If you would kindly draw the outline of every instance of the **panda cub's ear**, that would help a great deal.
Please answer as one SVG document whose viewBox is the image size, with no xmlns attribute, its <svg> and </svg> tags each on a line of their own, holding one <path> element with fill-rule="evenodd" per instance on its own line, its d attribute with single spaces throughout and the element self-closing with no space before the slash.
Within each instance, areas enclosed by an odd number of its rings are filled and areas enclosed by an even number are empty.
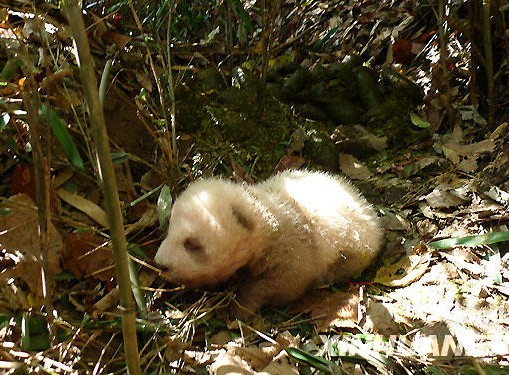
<svg viewBox="0 0 509 375">
<path fill-rule="evenodd" d="M 255 227 L 255 222 L 249 218 L 248 217 L 242 210 L 240 207 L 236 206 L 231 206 L 232 214 L 235 220 L 236 220 L 239 225 L 248 231 L 253 231 Z"/>
</svg>

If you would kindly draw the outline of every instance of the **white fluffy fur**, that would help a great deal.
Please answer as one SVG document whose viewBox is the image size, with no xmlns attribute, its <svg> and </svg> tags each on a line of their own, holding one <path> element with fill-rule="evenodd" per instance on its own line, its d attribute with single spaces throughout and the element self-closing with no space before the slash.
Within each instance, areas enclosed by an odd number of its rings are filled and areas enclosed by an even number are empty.
<svg viewBox="0 0 509 375">
<path fill-rule="evenodd" d="M 254 185 L 237 184 L 217 178 L 205 179 L 192 183 L 175 202 L 172 211 L 168 235 L 162 243 L 155 257 L 157 263 L 167 268 L 164 276 L 173 281 L 194 287 L 210 286 L 230 278 L 243 266 L 246 270 L 245 279 L 238 288 L 237 301 L 252 312 L 265 304 L 276 305 L 285 304 L 303 295 L 309 288 L 334 281 L 340 281 L 359 275 L 376 257 L 381 247 L 382 234 L 376 214 L 370 205 L 347 181 L 324 173 L 305 171 L 285 171 L 261 183 Z"/>
</svg>

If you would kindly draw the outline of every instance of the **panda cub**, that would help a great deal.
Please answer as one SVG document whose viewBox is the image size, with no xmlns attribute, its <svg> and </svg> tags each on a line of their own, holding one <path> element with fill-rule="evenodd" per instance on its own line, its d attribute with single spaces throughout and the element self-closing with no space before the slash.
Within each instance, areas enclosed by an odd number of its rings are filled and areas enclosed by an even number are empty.
<svg viewBox="0 0 509 375">
<path fill-rule="evenodd" d="M 173 206 L 167 235 L 155 255 L 155 262 L 164 268 L 163 277 L 190 287 L 207 287 L 228 280 L 241 268 L 246 273 L 238 288 L 236 299 L 239 305 L 233 306 L 234 315 L 246 317 L 248 312 L 255 312 L 264 305 L 283 305 L 298 299 L 309 289 L 335 281 L 342 281 L 357 276 L 371 264 L 381 250 L 383 236 L 378 217 L 372 207 L 347 180 L 324 173 L 301 170 L 287 170 L 255 185 L 239 184 L 219 178 L 208 178 L 194 182 L 178 197 Z"/>
</svg>

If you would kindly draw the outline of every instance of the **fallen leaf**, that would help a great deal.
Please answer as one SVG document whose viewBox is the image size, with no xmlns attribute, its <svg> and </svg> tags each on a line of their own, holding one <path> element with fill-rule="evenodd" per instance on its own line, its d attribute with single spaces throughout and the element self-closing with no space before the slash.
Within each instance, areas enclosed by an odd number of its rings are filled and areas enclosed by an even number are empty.
<svg viewBox="0 0 509 375">
<path fill-rule="evenodd" d="M 449 147 L 446 145 L 442 145 L 442 151 L 445 157 L 455 165 L 459 163 L 460 159 L 460 157 L 457 151 L 453 148 Z"/>
<path fill-rule="evenodd" d="M 310 293 L 300 300 L 299 304 L 293 307 L 292 311 L 297 311 L 309 313 L 312 320 L 317 327 L 317 331 L 322 332 L 328 331 L 330 326 L 342 328 L 353 328 L 357 326 L 358 318 L 359 288 L 353 288 L 345 292 L 334 292 L 326 290 L 320 290 Z"/>
<path fill-rule="evenodd" d="M 228 351 L 224 351 L 226 352 L 221 353 L 210 366 L 209 370 L 209 374 L 214 375 L 222 375 L 233 374 L 246 375 L 255 374 L 255 371 L 251 369 L 248 363 L 237 356 L 233 354 Z"/>
<path fill-rule="evenodd" d="M 283 171 L 289 169 L 297 169 L 301 167 L 305 162 L 305 160 L 303 157 L 294 155 L 284 155 L 279 161 L 275 168 L 273 173 L 275 174 Z"/>
<path fill-rule="evenodd" d="M 420 158 L 416 163 L 419 168 L 419 169 L 423 169 L 429 166 L 434 164 L 439 165 L 445 161 L 446 160 L 437 156 L 428 156 L 426 157 Z"/>
<path fill-rule="evenodd" d="M 19 278 L 25 282 L 30 290 L 36 298 L 43 296 L 40 254 L 38 213 L 34 203 L 28 195 L 20 194 L 11 197 L 0 206 L 10 214 L 0 215 L 0 250 L 10 255 L 10 259 L 14 260 L 15 265 L 2 273 L 2 278 L 11 277 Z M 60 261 L 60 253 L 63 245 L 60 235 L 54 226 L 50 222 L 49 235 L 49 241 L 46 271 L 48 275 L 47 280 L 51 285 L 52 277 L 61 272 Z"/>
<path fill-rule="evenodd" d="M 411 227 L 409 221 L 401 215 L 390 212 L 386 212 L 380 219 L 382 226 L 385 230 L 398 231 L 408 231 Z"/>
<path fill-rule="evenodd" d="M 491 153 L 494 151 L 496 144 L 492 139 L 486 139 L 479 142 L 467 144 L 468 145 L 449 145 L 457 148 L 458 152 L 462 155 L 474 155 L 484 153 Z"/>
<path fill-rule="evenodd" d="M 233 176 L 237 182 L 246 182 L 253 185 L 254 181 L 251 175 L 246 171 L 244 169 L 232 156 L 233 155 L 229 155 L 229 157 L 231 165 L 233 172 Z"/>
<path fill-rule="evenodd" d="M 454 191 L 446 190 L 434 189 L 433 191 L 424 197 L 429 206 L 433 208 L 443 208 L 456 207 L 464 203 L 466 201 L 457 195 Z"/>
<path fill-rule="evenodd" d="M 492 186 L 489 191 L 485 192 L 484 194 L 490 198 L 497 202 L 505 205 L 509 205 L 509 193 L 495 186 Z"/>
<path fill-rule="evenodd" d="M 112 288 L 106 295 L 93 305 L 93 309 L 92 313 L 95 315 L 106 311 L 110 311 L 115 309 L 118 305 L 120 300 L 120 292 L 119 288 Z"/>
<path fill-rule="evenodd" d="M 445 322 L 439 322 L 432 325 L 426 326 L 416 333 L 416 334 L 411 342 L 411 348 L 421 355 L 429 357 L 451 357 L 455 355 L 463 355 L 463 348 L 459 345 L 457 345 L 457 339 L 453 337 Z M 443 345 L 448 342 L 446 341 L 451 339 L 455 341 L 450 341 L 452 345 Z"/>
<path fill-rule="evenodd" d="M 415 56 L 414 52 L 412 50 L 412 43 L 410 40 L 401 38 L 395 38 L 395 39 L 392 45 L 392 53 L 394 57 L 394 61 L 398 63 L 405 64 L 409 64 Z"/>
<path fill-rule="evenodd" d="M 208 340 L 211 345 L 221 345 L 219 346 L 225 345 L 232 340 L 232 332 L 229 330 L 222 330 L 210 336 L 209 340 Z"/>
<path fill-rule="evenodd" d="M 496 145 L 495 141 L 491 139 L 487 139 L 482 141 L 470 144 L 464 145 L 458 144 L 460 143 L 449 142 L 442 145 L 443 152 L 447 159 L 448 159 L 456 165 L 460 162 L 460 157 L 475 156 L 486 153 L 491 153 L 495 150 Z"/>
<path fill-rule="evenodd" d="M 300 336 L 293 336 L 288 332 L 283 332 L 276 337 L 276 342 L 263 342 L 258 346 L 253 346 L 242 347 L 235 343 L 229 343 L 221 351 L 210 367 L 209 374 L 292 374 L 290 375 L 298 374 L 297 368 L 289 360 L 288 354 L 284 349 L 296 348 L 300 342 Z"/>
<path fill-rule="evenodd" d="M 288 358 L 284 358 L 277 361 L 273 361 L 266 367 L 262 371 L 258 372 L 258 375 L 270 375 L 274 374 L 285 375 L 298 375 L 299 373 L 298 369 L 295 365 L 290 362 Z"/>
<path fill-rule="evenodd" d="M 35 177 L 34 170 L 33 166 L 23 162 L 16 164 L 13 175 L 11 185 L 11 190 L 14 195 L 22 193 L 27 195 L 34 201 L 36 200 L 36 196 Z"/>
<path fill-rule="evenodd" d="M 348 154 L 343 154 L 343 153 L 339 155 L 339 165 L 342 172 L 351 179 L 362 180 L 369 178 L 372 174 L 366 166 L 356 158 L 352 155 Z"/>
<path fill-rule="evenodd" d="M 438 253 L 450 263 L 454 265 L 458 270 L 465 271 L 472 275 L 476 275 L 480 276 L 484 271 L 484 269 L 481 264 L 480 259 L 471 252 L 466 250 L 462 248 L 456 248 L 446 252 Z"/>
<path fill-rule="evenodd" d="M 471 173 L 476 172 L 478 168 L 477 157 L 468 157 L 459 162 L 458 166 L 457 164 L 457 169 L 466 173 Z"/>
<path fill-rule="evenodd" d="M 106 30 L 106 31 L 102 33 L 101 37 L 106 44 L 115 44 L 119 50 L 123 50 L 126 46 L 132 39 L 132 38 L 126 35 L 121 34 L 117 32 L 109 30 Z"/>
<path fill-rule="evenodd" d="M 75 208 L 84 213 L 92 219 L 97 223 L 104 227 L 108 227 L 107 215 L 105 211 L 94 203 L 89 200 L 62 188 L 57 191 L 57 195 L 64 201 Z"/>
<path fill-rule="evenodd" d="M 113 260 L 112 250 L 104 246 L 105 239 L 97 235 L 90 231 L 85 232 L 75 233 L 65 236 L 64 241 L 65 245 L 61 254 L 62 260 L 62 266 L 73 273 L 76 277 L 80 278 L 84 276 L 90 276 L 102 281 L 109 281 L 114 275 L 114 270 L 112 266 Z"/>
<path fill-rule="evenodd" d="M 508 122 L 505 122 L 500 125 L 490 134 L 489 139 L 494 141 L 499 139 L 500 138 L 504 139 L 507 133 L 507 127 L 509 124 Z"/>
<path fill-rule="evenodd" d="M 387 148 L 388 137 L 386 136 L 380 137 L 372 133 L 368 132 L 365 133 L 365 134 L 361 136 L 361 140 L 366 142 L 369 145 L 375 150 L 377 151 L 381 151 Z M 359 126 L 356 126 L 356 128 L 360 128 L 360 124 Z"/>
<path fill-rule="evenodd" d="M 387 286 L 404 287 L 416 281 L 425 274 L 428 269 L 431 258 L 431 253 L 426 253 L 422 255 L 410 255 L 399 260 L 398 262 L 384 266 L 378 270 L 374 280 L 376 282 Z"/>
<path fill-rule="evenodd" d="M 277 344 L 269 344 L 257 346 L 239 347 L 234 345 L 228 346 L 228 352 L 233 355 L 240 358 L 247 363 L 248 363 L 250 368 L 255 369 L 261 369 L 267 366 L 277 354 L 281 352 L 282 348 L 281 344 L 275 343 Z"/>
<path fill-rule="evenodd" d="M 501 242 L 509 241 L 509 231 L 502 231 L 498 232 L 491 232 L 483 234 L 468 236 L 445 239 L 433 242 L 428 245 L 432 248 L 439 249 L 451 248 L 457 246 L 463 246 L 476 247 L 482 245 L 489 245 Z"/>
</svg>

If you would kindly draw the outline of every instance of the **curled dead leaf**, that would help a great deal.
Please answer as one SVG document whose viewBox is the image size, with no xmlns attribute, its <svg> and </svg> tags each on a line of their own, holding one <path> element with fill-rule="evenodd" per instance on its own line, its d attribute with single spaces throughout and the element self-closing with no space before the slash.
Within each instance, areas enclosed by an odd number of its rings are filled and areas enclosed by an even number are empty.
<svg viewBox="0 0 509 375">
<path fill-rule="evenodd" d="M 93 311 L 94 315 L 98 313 L 103 313 L 101 312 L 109 311 L 117 307 L 120 299 L 120 292 L 119 288 L 114 288 L 108 293 L 100 300 L 93 305 Z"/>
<path fill-rule="evenodd" d="M 395 263 L 384 266 L 378 270 L 374 280 L 376 282 L 387 286 L 402 287 L 409 285 L 422 277 L 428 269 L 432 254 L 428 252 L 428 253 L 404 257 Z"/>
</svg>

